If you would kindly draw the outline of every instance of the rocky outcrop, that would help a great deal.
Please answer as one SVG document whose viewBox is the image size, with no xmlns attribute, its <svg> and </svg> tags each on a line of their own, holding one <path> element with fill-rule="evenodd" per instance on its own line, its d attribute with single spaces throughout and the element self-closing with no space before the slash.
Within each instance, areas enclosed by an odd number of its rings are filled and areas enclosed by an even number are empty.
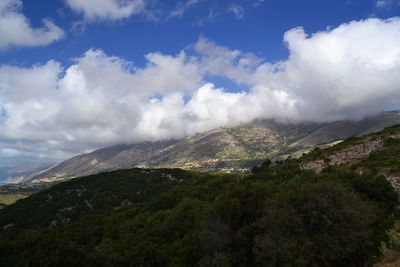
<svg viewBox="0 0 400 267">
<path fill-rule="evenodd" d="M 367 141 L 361 144 L 355 145 L 324 157 L 325 158 L 306 162 L 302 162 L 299 166 L 303 169 L 307 169 L 315 171 L 316 173 L 320 173 L 324 169 L 330 166 L 350 165 L 365 157 L 366 157 L 382 148 L 384 144 L 384 140 L 382 138 L 378 138 L 378 139 Z M 378 175 L 384 176 L 391 184 L 396 191 L 400 193 L 400 174 L 392 173 L 383 167 L 378 173 Z M 400 134 L 389 135 L 388 138 L 400 139 Z M 362 173 L 362 170 L 359 171 Z"/>
<path fill-rule="evenodd" d="M 400 175 L 398 176 L 392 176 L 394 175 L 389 176 L 385 175 L 386 179 L 390 182 L 394 189 L 398 192 L 400 192 Z"/>
<path fill-rule="evenodd" d="M 379 138 L 379 139 L 366 142 L 347 148 L 335 153 L 330 155 L 323 159 L 313 160 L 315 161 L 301 163 L 300 166 L 303 169 L 310 169 L 315 171 L 315 172 L 319 173 L 325 168 L 332 166 L 338 166 L 350 164 L 355 162 L 360 159 L 365 157 L 378 150 L 383 146 L 383 140 Z"/>
<path fill-rule="evenodd" d="M 330 166 L 329 165 L 329 164 L 323 160 L 313 160 L 315 161 L 301 163 L 300 166 L 301 169 L 310 170 L 312 170 L 316 172 L 317 173 L 319 173 L 324 169 Z"/>
</svg>

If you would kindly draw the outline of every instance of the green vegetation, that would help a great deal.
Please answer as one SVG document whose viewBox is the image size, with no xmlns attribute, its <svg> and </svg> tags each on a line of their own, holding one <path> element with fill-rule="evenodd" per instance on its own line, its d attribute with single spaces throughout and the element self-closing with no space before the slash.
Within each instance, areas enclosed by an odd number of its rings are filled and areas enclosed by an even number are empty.
<svg viewBox="0 0 400 267">
<path fill-rule="evenodd" d="M 251 176 L 220 174 L 204 174 L 175 170 L 143 170 L 137 169 L 118 171 L 81 178 L 57 185 L 50 189 L 43 191 L 4 209 L 0 213 L 0 225 L 9 227 L 2 233 L 0 241 L 1 261 L 4 266 L 184 266 L 196 264 L 200 266 L 251 266 L 257 264 L 275 266 L 289 265 L 304 266 L 315 264 L 322 266 L 340 265 L 346 263 L 356 266 L 374 261 L 379 255 L 380 242 L 387 240 L 386 232 L 393 224 L 392 214 L 397 203 L 397 195 L 385 179 L 359 176 L 352 172 L 338 169 L 318 175 L 308 171 L 302 171 L 290 161 L 273 167 L 266 164 Z"/>
<path fill-rule="evenodd" d="M 377 136 L 386 140 L 382 149 L 359 161 L 357 167 L 330 167 L 318 174 L 308 170 L 301 170 L 299 164 L 301 160 L 290 159 L 272 164 L 269 160 L 254 169 L 252 175 L 189 172 L 177 169 L 128 169 L 78 178 L 54 186 L 4 208 L 0 212 L 0 261 L 2 266 L 367 266 L 379 261 L 382 254 L 388 261 L 397 257 L 399 245 L 398 204 L 398 194 L 380 171 L 359 173 L 359 168 L 375 168 L 383 163 L 384 169 L 398 168 L 399 140 L 391 137 L 390 130 L 385 130 L 378 135 L 352 139 L 328 149 L 330 152 L 347 147 L 343 144 L 353 145 Z M 318 155 L 326 158 L 327 150 L 317 150 L 307 157 L 312 160 Z"/>
<path fill-rule="evenodd" d="M 0 208 L 2 208 L 8 205 L 10 205 L 21 199 L 27 198 L 29 196 L 33 194 L 46 189 L 60 182 L 53 182 L 53 183 L 31 184 L 12 184 L 2 185 L 0 188 Z"/>
<path fill-rule="evenodd" d="M 26 198 L 29 195 L 21 194 L 0 194 L 0 209 L 2 205 L 3 206 L 10 205 L 16 202 L 17 200 Z"/>
</svg>

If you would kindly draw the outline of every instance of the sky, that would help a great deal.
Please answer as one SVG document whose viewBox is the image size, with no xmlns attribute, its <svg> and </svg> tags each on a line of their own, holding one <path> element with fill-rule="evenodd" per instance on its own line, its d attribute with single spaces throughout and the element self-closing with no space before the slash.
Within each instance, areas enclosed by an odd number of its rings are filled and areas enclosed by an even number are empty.
<svg viewBox="0 0 400 267">
<path fill-rule="evenodd" d="M 400 108 L 400 0 L 218 0 L 44 0 L 40 1 L 0 0 L 0 167 L 16 165 L 31 161 L 59 161 L 80 153 L 117 144 L 182 138 L 220 127 L 231 127 L 260 118 L 294 122 L 311 121 L 322 122 L 349 119 L 358 120 L 385 110 L 391 110 Z"/>
</svg>

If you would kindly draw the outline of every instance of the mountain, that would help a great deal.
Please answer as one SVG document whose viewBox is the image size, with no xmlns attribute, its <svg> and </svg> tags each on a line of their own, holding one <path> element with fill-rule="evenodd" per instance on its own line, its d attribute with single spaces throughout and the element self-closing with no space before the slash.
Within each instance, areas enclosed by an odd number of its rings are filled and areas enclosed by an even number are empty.
<svg viewBox="0 0 400 267">
<path fill-rule="evenodd" d="M 4 167 L 0 168 L 0 182 L 9 183 L 16 183 L 21 182 L 24 178 L 29 176 L 38 171 L 48 167 L 54 164 L 55 163 L 43 162 L 39 161 L 37 162 L 33 162 L 20 165 L 11 167 Z"/>
<path fill-rule="evenodd" d="M 176 141 L 162 141 L 160 142 L 148 142 L 140 144 L 128 145 L 123 144 L 97 150 L 90 153 L 82 154 L 71 158 L 65 161 L 25 177 L 19 182 L 23 183 L 32 181 L 49 182 L 67 177 L 74 177 L 98 173 L 111 170 L 131 168 L 149 158 L 153 156 L 158 152 L 176 142 Z"/>
<path fill-rule="evenodd" d="M 223 128 L 214 130 L 185 139 L 172 145 L 141 164 L 140 167 L 149 167 L 153 168 L 162 167 L 172 167 L 204 171 L 236 171 L 246 170 L 268 158 L 284 158 L 288 156 L 299 156 L 317 146 L 327 145 L 347 138 L 352 136 L 356 136 L 380 130 L 386 127 L 400 123 L 400 112 L 383 113 L 379 116 L 370 117 L 360 121 L 341 121 L 329 123 L 302 123 L 298 124 L 280 123 L 273 120 L 257 120 L 247 124 L 232 128 Z"/>
<path fill-rule="evenodd" d="M 247 124 L 231 128 L 220 128 L 176 141 L 150 142 L 133 145 L 119 145 L 94 151 L 90 153 L 76 156 L 61 163 L 24 178 L 21 182 L 45 182 L 91 174 L 111 170 L 134 167 L 136 166 L 148 168 L 178 168 L 203 171 L 248 172 L 251 167 L 260 163 L 267 158 L 285 158 L 289 156 L 299 156 L 317 146 L 325 146 L 352 136 L 356 136 L 379 130 L 392 125 L 400 123 L 400 111 L 386 112 L 376 116 L 366 118 L 360 121 L 340 121 L 328 123 L 283 123 L 272 120 L 257 120 Z"/>
<path fill-rule="evenodd" d="M 32 195 L 0 210 L 0 256 L 1 266 L 226 266 L 370 266 L 381 260 L 386 263 L 399 260 L 400 244 L 400 220 L 398 194 L 390 184 L 391 178 L 400 176 L 400 124 L 374 133 L 348 139 L 325 149 L 316 149 L 298 159 L 289 158 L 284 161 L 264 161 L 262 165 L 252 168 L 252 174 L 213 173 L 189 171 L 177 169 L 143 169 L 137 168 L 107 172 L 69 180 Z"/>
</svg>

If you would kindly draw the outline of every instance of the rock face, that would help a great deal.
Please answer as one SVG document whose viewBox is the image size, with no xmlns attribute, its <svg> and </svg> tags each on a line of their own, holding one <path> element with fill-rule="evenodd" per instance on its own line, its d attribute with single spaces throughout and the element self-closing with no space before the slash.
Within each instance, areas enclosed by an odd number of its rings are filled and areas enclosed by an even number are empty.
<svg viewBox="0 0 400 267">
<path fill-rule="evenodd" d="M 346 165 L 354 162 L 364 157 L 365 157 L 378 150 L 383 146 L 383 141 L 384 140 L 380 139 L 375 140 L 356 145 L 349 148 L 344 149 L 336 153 L 330 155 L 326 158 L 313 161 L 309 162 L 304 162 L 299 166 L 303 169 L 311 169 L 318 173 L 319 173 L 324 169 L 330 166 L 337 166 Z"/>
<path fill-rule="evenodd" d="M 162 167 L 190 169 L 204 171 L 248 171 L 250 167 L 258 164 L 267 158 L 280 158 L 290 156 L 296 156 L 309 151 L 315 147 L 327 144 L 353 136 L 361 135 L 382 129 L 400 123 L 400 112 L 387 112 L 378 116 L 367 118 L 361 121 L 354 122 L 350 121 L 344 121 L 328 123 L 304 123 L 294 124 L 277 122 L 273 120 L 258 120 L 237 127 L 217 129 L 176 141 L 154 142 L 132 145 L 119 145 L 94 151 L 91 153 L 79 155 L 49 168 L 36 173 L 25 178 L 22 182 L 45 182 L 91 174 L 118 169 L 136 167 L 145 167 L 158 168 Z M 333 162 L 340 161 L 341 155 L 336 158 L 331 158 Z M 312 164 L 324 166 L 325 162 L 315 162 Z"/>
<path fill-rule="evenodd" d="M 307 159 L 307 156 L 300 164 L 300 168 L 314 171 L 318 173 L 331 166 L 344 166 L 357 168 L 358 172 L 363 173 L 370 168 L 368 166 L 362 165 L 362 160 L 370 156 L 372 156 L 376 161 L 378 153 L 380 153 L 378 164 L 374 163 L 375 172 L 379 175 L 384 176 L 392 185 L 396 191 L 400 193 L 400 174 L 398 170 L 398 161 L 397 150 L 393 150 L 393 147 L 385 147 L 385 142 L 391 139 L 400 139 L 400 134 L 391 134 L 393 135 L 377 136 L 370 136 L 362 141 L 361 143 L 355 144 L 330 153 L 319 154 L 316 152 L 319 156 L 313 160 Z M 353 166 L 357 163 L 357 167 Z"/>
</svg>

